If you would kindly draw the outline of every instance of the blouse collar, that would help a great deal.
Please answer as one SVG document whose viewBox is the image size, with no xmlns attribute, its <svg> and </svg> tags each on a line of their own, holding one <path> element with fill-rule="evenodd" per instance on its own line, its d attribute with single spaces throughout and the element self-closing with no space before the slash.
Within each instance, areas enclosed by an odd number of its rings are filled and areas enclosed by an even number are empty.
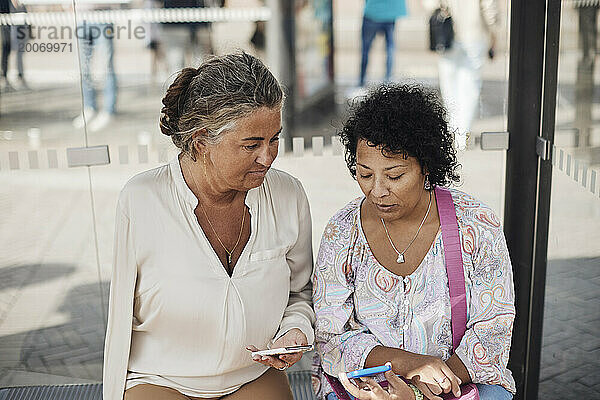
<svg viewBox="0 0 600 400">
<path fill-rule="evenodd" d="M 184 179 L 179 158 L 180 152 L 170 161 L 169 166 L 177 192 L 182 199 L 193 208 L 197 207 L 198 201 L 196 196 L 188 186 Z M 264 182 L 258 187 L 248 191 L 245 199 L 245 203 L 251 210 L 255 207 L 257 199 L 257 192 L 261 186 L 265 184 Z"/>
</svg>

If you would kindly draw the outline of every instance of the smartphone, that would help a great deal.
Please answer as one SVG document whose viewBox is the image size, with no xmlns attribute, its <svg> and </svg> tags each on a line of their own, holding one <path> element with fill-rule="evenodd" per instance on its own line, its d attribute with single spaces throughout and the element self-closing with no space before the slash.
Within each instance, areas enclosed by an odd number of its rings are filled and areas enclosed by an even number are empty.
<svg viewBox="0 0 600 400">
<path fill-rule="evenodd" d="M 313 345 L 298 345 L 294 346 L 290 346 L 278 348 L 262 350 L 253 352 L 251 354 L 252 357 L 257 356 L 274 356 L 286 354 L 290 354 L 309 351 L 313 349 Z"/>
<path fill-rule="evenodd" d="M 384 366 L 380 366 L 363 369 L 352 371 L 347 373 L 347 375 L 348 379 L 357 378 L 368 376 L 370 376 L 381 373 L 391 370 L 391 366 L 387 365 L 382 365 Z"/>
</svg>

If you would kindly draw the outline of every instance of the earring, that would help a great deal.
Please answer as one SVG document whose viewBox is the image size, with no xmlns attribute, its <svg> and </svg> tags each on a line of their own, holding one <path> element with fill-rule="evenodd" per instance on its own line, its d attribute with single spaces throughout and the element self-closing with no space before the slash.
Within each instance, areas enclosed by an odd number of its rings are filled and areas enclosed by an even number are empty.
<svg viewBox="0 0 600 400">
<path fill-rule="evenodd" d="M 432 188 L 432 186 L 429 180 L 429 174 L 426 174 L 425 176 L 424 189 L 427 190 L 431 190 Z"/>
</svg>

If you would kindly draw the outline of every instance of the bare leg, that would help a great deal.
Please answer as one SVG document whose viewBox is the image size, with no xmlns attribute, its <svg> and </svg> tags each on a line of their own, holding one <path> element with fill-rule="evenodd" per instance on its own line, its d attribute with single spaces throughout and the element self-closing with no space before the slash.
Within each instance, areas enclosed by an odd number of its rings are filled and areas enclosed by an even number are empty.
<svg viewBox="0 0 600 400">
<path fill-rule="evenodd" d="M 283 371 L 270 368 L 260 377 L 244 385 L 237 391 L 220 399 L 225 400 L 250 400 L 254 399 L 269 400 L 293 400 L 293 398 L 287 377 Z"/>
<path fill-rule="evenodd" d="M 183 400 L 198 399 L 196 398 L 191 398 L 182 394 L 174 389 L 162 386 L 147 384 L 139 384 L 125 391 L 124 400 Z M 202 399 L 205 400 L 211 400 L 209 399 Z M 217 398 L 212 399 L 216 400 Z"/>
</svg>

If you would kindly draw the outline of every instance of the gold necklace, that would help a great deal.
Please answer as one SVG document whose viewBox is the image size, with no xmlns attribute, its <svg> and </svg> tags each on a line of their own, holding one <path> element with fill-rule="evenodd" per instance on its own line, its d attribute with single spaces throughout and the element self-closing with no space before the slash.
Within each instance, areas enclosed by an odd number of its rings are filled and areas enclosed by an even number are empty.
<svg viewBox="0 0 600 400">
<path fill-rule="evenodd" d="M 242 221 L 239 235 L 237 240 L 234 246 L 231 251 L 228 250 L 219 237 L 202 205 L 202 203 L 198 197 L 198 203 L 205 217 L 209 224 L 219 243 L 225 251 L 227 255 L 226 258 L 227 263 L 227 267 L 229 268 L 232 260 L 232 256 L 238 245 L 240 241 L 242 236 L 245 219 L 245 215 L 246 213 L 244 208 L 243 212 Z M 197 182 L 189 167 L 187 167 L 188 171 L 192 178 L 196 187 L 199 189 Z"/>
<path fill-rule="evenodd" d="M 426 214 L 425 215 L 413 238 L 405 249 L 401 252 L 398 251 L 393 242 L 383 219 L 381 217 L 380 219 L 383 225 L 386 234 L 388 239 L 391 246 L 398 256 L 396 261 L 400 264 L 405 262 L 404 254 L 413 243 L 416 239 L 425 222 L 430 211 L 432 200 L 432 195 L 430 190 L 429 192 L 429 202 Z"/>
</svg>

